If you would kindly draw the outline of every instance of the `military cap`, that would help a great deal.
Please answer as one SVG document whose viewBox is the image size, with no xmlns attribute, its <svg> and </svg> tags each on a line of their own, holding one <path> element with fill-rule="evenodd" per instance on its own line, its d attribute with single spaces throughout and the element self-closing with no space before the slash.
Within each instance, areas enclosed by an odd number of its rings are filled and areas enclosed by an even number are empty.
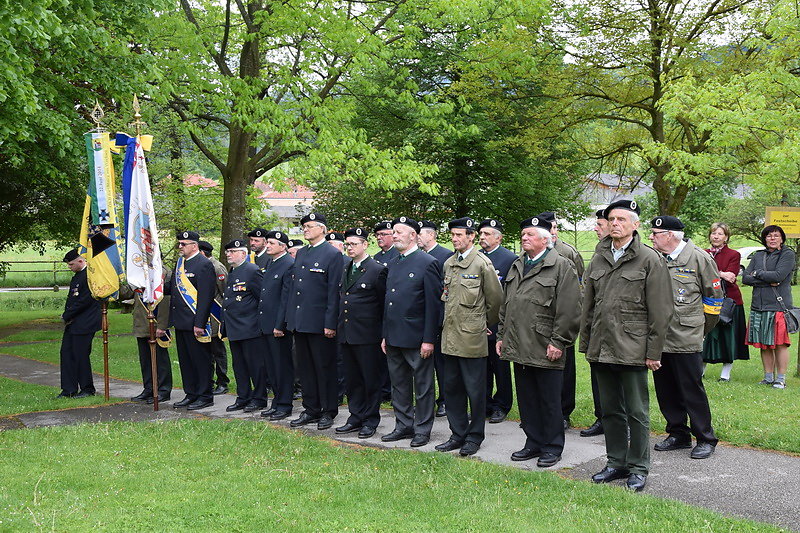
<svg viewBox="0 0 800 533">
<path fill-rule="evenodd" d="M 374 226 L 373 231 L 377 233 L 378 231 L 385 230 L 391 230 L 392 228 L 392 221 L 382 221 L 380 222 Z"/>
<path fill-rule="evenodd" d="M 551 222 L 543 218 L 538 216 L 527 219 L 520 222 L 520 229 L 524 229 L 532 227 L 538 227 L 550 231 L 552 224 Z"/>
<path fill-rule="evenodd" d="M 176 234 L 176 238 L 179 240 L 188 240 L 192 241 L 199 242 L 200 238 L 198 233 L 193 231 L 178 231 Z"/>
<path fill-rule="evenodd" d="M 204 240 L 200 240 L 199 242 L 198 240 L 198 246 L 200 250 L 205 252 L 212 253 L 213 251 L 213 247 L 210 242 Z"/>
<path fill-rule="evenodd" d="M 301 219 L 300 224 L 302 225 L 308 222 L 312 221 L 317 222 L 324 225 L 327 225 L 326 217 L 322 214 L 318 213 L 309 213 Z"/>
<path fill-rule="evenodd" d="M 457 229 L 464 229 L 469 230 L 475 232 L 475 223 L 473 219 L 469 217 L 463 217 L 457 219 L 451 220 L 448 224 L 448 230 Z"/>
<path fill-rule="evenodd" d="M 554 212 L 546 211 L 546 212 L 539 213 L 538 218 L 543 219 L 551 223 L 551 224 L 556 222 L 556 217 Z"/>
<path fill-rule="evenodd" d="M 634 212 L 638 215 L 640 214 L 640 209 L 638 203 L 634 200 L 618 200 L 613 202 L 606 207 L 604 211 L 605 217 L 607 220 L 610 213 L 613 209 L 622 209 Z"/>
<path fill-rule="evenodd" d="M 266 229 L 260 228 L 256 228 L 246 234 L 249 237 L 253 237 L 266 238 L 267 233 L 268 233 Z"/>
<path fill-rule="evenodd" d="M 432 222 L 427 220 L 422 220 L 424 221 L 418 221 L 418 223 L 419 229 L 423 229 L 426 228 L 431 229 L 438 232 L 438 225 Z"/>
<path fill-rule="evenodd" d="M 659 230 L 681 231 L 686 227 L 677 217 L 666 215 L 661 215 L 654 218 L 651 222 L 651 227 L 661 229 Z"/>
<path fill-rule="evenodd" d="M 392 227 L 399 224 L 403 224 L 409 226 L 415 231 L 419 231 L 419 225 L 415 220 L 405 216 L 402 216 L 397 218 L 392 221 Z"/>
<path fill-rule="evenodd" d="M 368 230 L 365 228 L 351 228 L 346 230 L 344 234 L 344 238 L 353 237 L 359 237 L 367 240 L 368 234 Z"/>
<path fill-rule="evenodd" d="M 503 231 L 503 227 L 501 223 L 495 219 L 486 219 L 481 221 L 478 227 L 478 232 L 485 227 L 490 227 L 502 233 Z"/>
<path fill-rule="evenodd" d="M 248 251 L 248 247 L 246 242 L 241 239 L 234 239 L 225 245 L 224 248 L 226 250 L 241 250 Z"/>
<path fill-rule="evenodd" d="M 68 263 L 80 257 L 80 254 L 74 249 L 70 249 L 65 255 L 63 259 L 63 262 Z"/>
<path fill-rule="evenodd" d="M 596 211 L 595 215 L 597 219 L 600 219 L 607 220 L 606 215 L 604 211 L 604 209 L 600 209 Z"/>
<path fill-rule="evenodd" d="M 345 237 L 343 233 L 339 232 L 331 232 L 327 234 L 326 233 L 325 240 L 330 241 L 336 241 L 343 242 Z"/>
<path fill-rule="evenodd" d="M 291 239 L 287 241 L 287 248 L 291 249 L 291 248 L 303 246 L 302 241 L 298 239 Z"/>
<path fill-rule="evenodd" d="M 290 241 L 287 234 L 284 232 L 272 230 L 266 233 L 266 239 L 274 239 L 285 244 L 290 247 L 289 245 Z"/>
</svg>

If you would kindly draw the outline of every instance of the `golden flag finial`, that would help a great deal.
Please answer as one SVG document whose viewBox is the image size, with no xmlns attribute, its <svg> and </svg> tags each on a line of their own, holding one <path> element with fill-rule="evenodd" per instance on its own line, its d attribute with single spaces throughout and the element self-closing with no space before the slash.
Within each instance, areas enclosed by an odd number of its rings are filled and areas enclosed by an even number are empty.
<svg viewBox="0 0 800 533">
<path fill-rule="evenodd" d="M 133 99 L 134 121 L 128 125 L 135 127 L 136 132 L 136 136 L 139 137 L 141 136 L 141 127 L 147 124 L 141 120 L 141 108 L 138 100 L 138 96 L 134 93 Z"/>
<path fill-rule="evenodd" d="M 96 127 L 96 130 L 98 133 L 104 131 L 101 122 L 104 116 L 104 111 L 100 105 L 98 100 L 96 100 L 95 105 L 90 115 Z"/>
</svg>

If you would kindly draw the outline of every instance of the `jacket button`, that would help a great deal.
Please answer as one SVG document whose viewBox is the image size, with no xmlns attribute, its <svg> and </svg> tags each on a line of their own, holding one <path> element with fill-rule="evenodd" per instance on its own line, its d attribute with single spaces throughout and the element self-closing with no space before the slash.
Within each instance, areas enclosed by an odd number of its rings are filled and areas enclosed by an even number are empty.
<svg viewBox="0 0 800 533">
<path fill-rule="evenodd" d="M 349 301 L 344 301 L 344 304 L 347 304 L 348 302 Z"/>
<path fill-rule="evenodd" d="M 393 288 L 392 287 L 391 292 L 395 292 L 395 289 Z"/>
<path fill-rule="evenodd" d="M 348 309 L 347 311 L 345 308 L 344 313 L 348 313 Z"/>
<path fill-rule="evenodd" d="M 346 322 L 348 322 L 348 319 L 343 320 Z"/>
<path fill-rule="evenodd" d="M 300 309 L 300 305 L 299 306 L 298 304 L 297 309 Z"/>
<path fill-rule="evenodd" d="M 388 302 L 390 303 L 387 305 L 392 306 L 392 302 Z"/>
</svg>

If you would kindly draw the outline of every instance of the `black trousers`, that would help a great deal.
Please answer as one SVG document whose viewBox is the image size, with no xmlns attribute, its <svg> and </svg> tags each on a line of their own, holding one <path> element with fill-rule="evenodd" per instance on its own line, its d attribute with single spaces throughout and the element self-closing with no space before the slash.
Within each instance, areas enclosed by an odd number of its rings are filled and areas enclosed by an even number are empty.
<svg viewBox="0 0 800 533">
<path fill-rule="evenodd" d="M 337 352 L 337 403 L 340 403 L 338 399 L 344 398 L 345 394 L 347 394 L 347 378 L 341 345 L 337 343 L 336 354 Z"/>
<path fill-rule="evenodd" d="M 435 403 L 434 370 L 434 364 L 432 355 L 424 359 L 420 355 L 420 348 L 402 348 L 386 345 L 387 360 L 392 384 L 392 404 L 396 420 L 395 428 L 402 431 L 411 430 L 416 434 L 429 436 L 433 425 Z"/>
<path fill-rule="evenodd" d="M 65 330 L 62 339 L 60 354 L 60 373 L 62 393 L 66 395 L 76 394 L 80 391 L 90 393 L 96 392 L 93 382 L 90 357 L 94 333 L 84 334 L 72 334 Z"/>
<path fill-rule="evenodd" d="M 590 365 L 590 373 L 591 387 L 593 400 L 594 410 L 594 414 L 597 420 L 601 420 L 602 416 L 602 410 L 600 402 L 599 391 L 599 387 L 597 381 L 596 371 L 594 366 Z"/>
<path fill-rule="evenodd" d="M 441 349 L 441 342 L 440 338 L 434 343 L 434 350 L 432 355 L 433 359 L 436 381 L 438 388 L 438 394 L 435 401 L 436 405 L 438 406 L 445 402 L 446 405 L 445 397 L 446 393 L 444 383 L 444 376 L 446 372 L 444 365 L 444 358 Z"/>
<path fill-rule="evenodd" d="M 217 385 L 226 386 L 226 388 L 230 381 L 227 375 L 227 353 L 224 342 L 220 337 L 212 336 L 211 343 L 211 350 L 213 357 L 214 372 L 212 374 L 212 380 L 215 372 Z"/>
<path fill-rule="evenodd" d="M 281 412 L 291 413 L 293 406 L 294 374 L 293 353 L 293 335 L 287 331 L 283 337 L 276 337 L 271 334 L 263 336 L 267 349 L 267 371 L 274 394 L 271 407 Z"/>
<path fill-rule="evenodd" d="M 314 417 L 327 415 L 335 418 L 338 412 L 338 383 L 336 338 L 326 338 L 323 334 L 316 334 L 296 332 L 294 334 L 297 363 L 296 370 L 300 378 L 303 396 L 303 406 L 306 413 Z"/>
<path fill-rule="evenodd" d="M 155 348 L 157 376 L 158 382 L 158 395 L 170 397 L 173 385 L 172 370 L 168 350 L 156 344 Z M 150 346 L 148 338 L 137 337 L 137 341 L 139 360 L 143 383 L 143 392 L 152 397 L 153 390 L 152 387 L 152 371 Z"/>
<path fill-rule="evenodd" d="M 562 454 L 565 440 L 561 402 L 563 375 L 563 370 L 539 368 L 520 364 L 515 362 L 514 371 L 517 399 L 520 415 L 522 428 L 526 436 L 525 448 L 558 455 Z"/>
<path fill-rule="evenodd" d="M 377 427 L 380 421 L 380 407 L 382 391 L 381 370 L 381 359 L 386 360 L 379 344 L 354 345 L 343 343 L 339 344 L 343 360 L 347 386 L 348 406 L 350 414 L 347 422 L 351 424 L 373 427 Z"/>
<path fill-rule="evenodd" d="M 188 399 L 195 401 L 213 401 L 211 389 L 213 366 L 213 357 L 211 351 L 211 343 L 202 343 L 197 340 L 192 330 L 175 330 L 175 337 L 177 345 L 179 364 L 184 390 Z"/>
<path fill-rule="evenodd" d="M 564 348 L 563 354 L 565 365 L 563 372 L 563 380 L 561 394 L 561 403 L 562 417 L 565 419 L 569 418 L 572 413 L 575 409 L 576 401 L 576 373 L 575 350 L 575 345 Z"/>
<path fill-rule="evenodd" d="M 666 421 L 666 432 L 683 442 L 690 441 L 693 433 L 698 442 L 708 442 L 716 445 L 717 439 L 712 428 L 710 408 L 702 380 L 702 352 L 688 353 L 662 353 L 661 368 L 653 374 L 656 395 L 661 412 Z"/>
<path fill-rule="evenodd" d="M 485 427 L 486 397 L 485 393 L 486 373 L 486 362 L 481 358 L 469 358 L 443 354 L 445 395 L 447 399 L 447 416 L 452 439 L 463 442 L 468 441 L 481 444 L 485 437 Z M 470 416 L 468 415 L 468 403 Z"/>
<path fill-rule="evenodd" d="M 234 375 L 236 380 L 237 398 L 236 402 L 242 404 L 252 404 L 260 408 L 267 406 L 267 381 L 266 348 L 263 338 L 260 334 L 258 337 L 241 340 L 229 340 L 231 350 Z"/>
<path fill-rule="evenodd" d="M 486 407 L 486 415 L 489 416 L 495 411 L 500 411 L 507 414 L 510 410 L 513 402 L 513 388 L 510 362 L 505 360 L 500 359 L 496 352 L 496 335 L 492 335 L 488 337 L 488 356 L 486 359 L 487 366 L 486 393 L 487 400 Z"/>
</svg>

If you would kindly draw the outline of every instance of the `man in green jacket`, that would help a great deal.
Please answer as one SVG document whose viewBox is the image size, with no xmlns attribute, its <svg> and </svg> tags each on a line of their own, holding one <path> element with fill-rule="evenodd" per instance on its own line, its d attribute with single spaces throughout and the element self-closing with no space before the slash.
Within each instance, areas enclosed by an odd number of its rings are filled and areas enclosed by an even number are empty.
<svg viewBox="0 0 800 533">
<path fill-rule="evenodd" d="M 447 417 L 451 432 L 450 438 L 435 448 L 440 451 L 451 451 L 460 448 L 460 455 L 467 456 L 477 452 L 485 437 L 487 329 L 497 323 L 499 308 L 502 301 L 502 288 L 490 259 L 479 252 L 475 245 L 476 227 L 474 220 L 468 217 L 450 221 L 448 225 L 455 252 L 444 262 L 444 290 L 441 298 L 445 302 L 441 347 L 443 358 L 443 379 L 447 401 Z M 469 403 L 471 418 L 467 415 L 467 399 Z"/>
<path fill-rule="evenodd" d="M 627 488 L 638 492 L 644 488 L 650 465 L 649 438 L 649 396 L 646 370 L 658 371 L 667 330 L 673 310 L 671 299 L 672 288 L 664 259 L 659 253 L 642 243 L 636 230 L 639 226 L 639 207 L 634 200 L 619 200 L 609 205 L 604 212 L 610 225 L 610 235 L 599 242 L 584 277 L 584 298 L 579 349 L 594 368 L 598 383 L 608 461 L 606 468 L 591 477 L 595 483 L 603 483 L 627 477 Z"/>
<path fill-rule="evenodd" d="M 523 461 L 538 457 L 537 467 L 551 467 L 560 461 L 565 439 L 561 405 L 561 396 L 566 349 L 574 344 L 579 330 L 581 299 L 578 278 L 570 261 L 553 250 L 549 220 L 537 217 L 521 221 L 521 244 L 524 254 L 513 263 L 506 278 L 505 299 L 500 311 L 500 326 L 498 331 L 497 352 L 500 357 L 514 362 L 514 372 L 517 398 L 523 430 L 527 436 L 525 446 L 511 455 L 513 461 Z"/>
</svg>

